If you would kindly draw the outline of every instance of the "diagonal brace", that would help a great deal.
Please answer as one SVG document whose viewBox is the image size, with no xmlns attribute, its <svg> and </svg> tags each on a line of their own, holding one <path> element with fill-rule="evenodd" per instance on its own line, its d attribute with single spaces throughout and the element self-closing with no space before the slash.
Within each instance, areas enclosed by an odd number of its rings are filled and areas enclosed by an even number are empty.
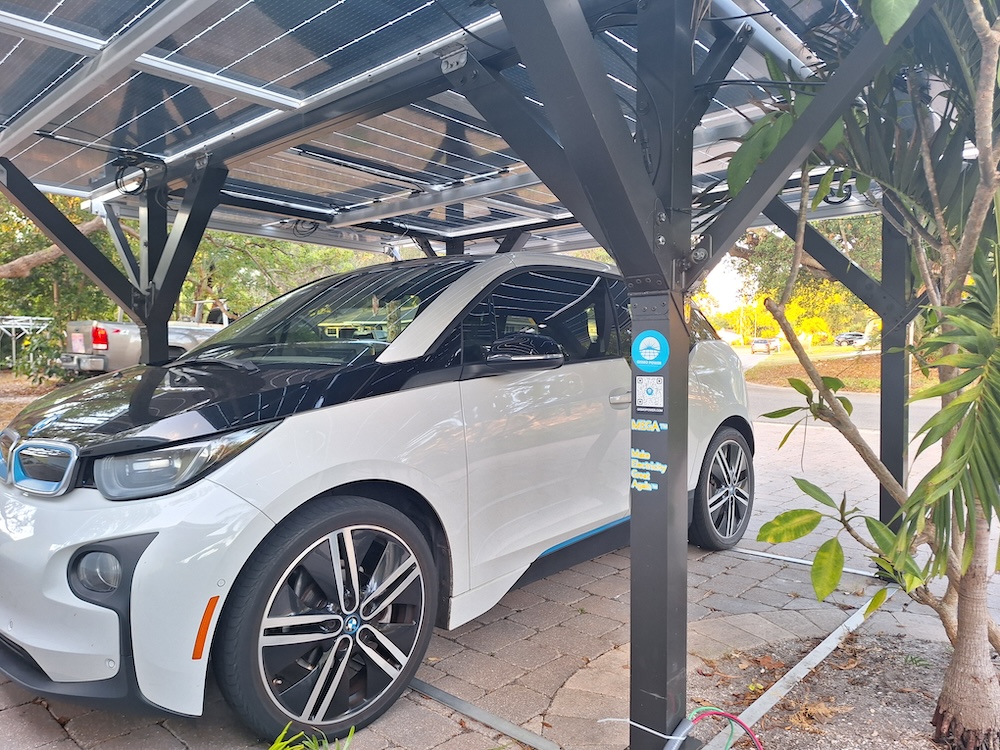
<svg viewBox="0 0 1000 750">
<path fill-rule="evenodd" d="M 557 137 L 529 103 L 499 73 L 484 66 L 465 50 L 442 62 L 442 67 L 457 92 L 463 94 L 498 132 L 521 159 L 530 164 L 534 173 L 559 199 L 562 203 L 588 230 L 599 244 L 606 245 L 602 229 Z"/>
<path fill-rule="evenodd" d="M 189 270 L 214 208 L 218 205 L 228 172 L 225 167 L 213 166 L 210 156 L 199 164 L 190 179 L 180 208 L 176 216 L 162 255 L 153 275 L 153 289 L 155 293 L 148 320 L 168 319 L 178 298 L 186 275 Z"/>
<path fill-rule="evenodd" d="M 100 250 L 90 239 L 83 235 L 69 219 L 41 193 L 27 177 L 7 158 L 0 156 L 0 191 L 29 218 L 59 247 L 80 267 L 82 271 L 120 306 L 127 310 L 133 310 L 133 298 L 135 289 L 126 277 Z"/>
<path fill-rule="evenodd" d="M 704 233 L 689 257 L 685 280 L 692 282 L 705 274 L 726 254 L 748 225 L 780 189 L 791 172 L 800 166 L 822 137 L 849 108 L 857 94 L 874 76 L 888 60 L 892 53 L 923 16 L 934 4 L 933 0 L 920 0 L 911 17 L 888 43 L 884 43 L 877 27 L 869 28 L 855 47 L 774 150 L 757 169 L 747 184 L 723 210 Z"/>
<path fill-rule="evenodd" d="M 882 318 L 896 320 L 903 316 L 906 300 L 898 300 L 888 293 L 879 282 L 872 278 L 868 273 L 838 250 L 830 241 L 816 230 L 812 225 L 807 223 L 806 228 L 804 249 L 832 275 L 847 287 L 851 292 Z M 791 238 L 795 236 L 798 218 L 797 213 L 779 198 L 775 196 L 766 207 L 763 213 Z"/>
<path fill-rule="evenodd" d="M 647 173 L 640 151 L 635 145 L 585 17 L 578 3 L 561 0 L 497 0 L 496 4 L 545 105 L 545 114 L 557 133 L 571 170 L 583 188 L 601 236 L 627 278 L 649 278 L 649 289 L 665 291 L 671 274 L 670 251 L 655 255 L 650 250 L 655 243 L 651 218 L 664 213 Z M 562 201 L 558 186 L 550 186 Z M 593 234 L 594 224 L 584 224 Z"/>
</svg>

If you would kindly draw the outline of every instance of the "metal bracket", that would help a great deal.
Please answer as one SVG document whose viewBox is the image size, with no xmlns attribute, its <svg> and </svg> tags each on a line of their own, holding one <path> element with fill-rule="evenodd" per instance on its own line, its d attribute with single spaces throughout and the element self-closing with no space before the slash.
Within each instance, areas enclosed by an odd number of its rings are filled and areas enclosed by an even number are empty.
<svg viewBox="0 0 1000 750">
<path fill-rule="evenodd" d="M 464 67 L 468 61 L 468 49 L 463 45 L 455 43 L 435 51 L 435 53 L 441 60 L 441 71 L 443 75 L 447 74 Z"/>
</svg>

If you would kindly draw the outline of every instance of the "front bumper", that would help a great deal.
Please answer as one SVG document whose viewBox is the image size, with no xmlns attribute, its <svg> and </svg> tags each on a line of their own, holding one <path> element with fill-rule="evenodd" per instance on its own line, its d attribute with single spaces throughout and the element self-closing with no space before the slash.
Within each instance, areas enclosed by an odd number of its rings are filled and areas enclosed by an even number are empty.
<svg viewBox="0 0 1000 750">
<path fill-rule="evenodd" d="M 78 489 L 56 498 L 33 497 L 4 484 L 0 489 L 0 671 L 36 693 L 92 704 L 113 702 L 116 708 L 155 708 L 186 715 L 201 714 L 210 639 L 197 659 L 193 647 L 209 600 L 219 597 L 208 633 L 212 633 L 225 597 L 247 557 L 274 524 L 236 495 L 206 479 L 171 495 L 139 501 L 109 502 L 94 490 Z M 136 538 L 145 541 L 135 558 L 133 575 L 122 578 L 122 602 L 100 605 L 79 599 L 70 587 L 68 567 L 74 552 L 91 545 L 115 546 Z"/>
</svg>

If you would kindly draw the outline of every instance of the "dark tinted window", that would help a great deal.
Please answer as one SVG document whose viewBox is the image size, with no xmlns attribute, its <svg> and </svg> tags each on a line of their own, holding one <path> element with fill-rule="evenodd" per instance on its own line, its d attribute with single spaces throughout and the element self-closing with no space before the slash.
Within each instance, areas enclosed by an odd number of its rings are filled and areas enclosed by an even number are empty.
<svg viewBox="0 0 1000 750">
<path fill-rule="evenodd" d="M 510 334 L 524 332 L 543 334 L 556 340 L 568 362 L 620 356 L 620 347 L 605 278 L 594 275 L 557 269 L 543 269 L 523 272 L 505 280 L 474 307 L 463 322 L 463 349 L 466 362 L 483 361 L 493 342 Z"/>
</svg>

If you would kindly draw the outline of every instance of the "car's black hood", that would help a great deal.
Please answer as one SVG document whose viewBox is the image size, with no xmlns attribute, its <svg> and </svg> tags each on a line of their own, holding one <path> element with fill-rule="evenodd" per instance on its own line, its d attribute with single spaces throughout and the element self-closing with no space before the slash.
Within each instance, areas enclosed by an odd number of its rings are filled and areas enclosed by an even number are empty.
<svg viewBox="0 0 1000 750">
<path fill-rule="evenodd" d="M 279 419 L 300 412 L 351 400 L 381 367 L 374 363 L 356 367 L 337 368 L 265 367 L 254 372 L 196 364 L 165 367 L 138 366 L 59 389 L 32 403 L 12 421 L 10 427 L 22 437 L 74 442 L 84 454 L 100 454 L 186 440 Z"/>
</svg>

